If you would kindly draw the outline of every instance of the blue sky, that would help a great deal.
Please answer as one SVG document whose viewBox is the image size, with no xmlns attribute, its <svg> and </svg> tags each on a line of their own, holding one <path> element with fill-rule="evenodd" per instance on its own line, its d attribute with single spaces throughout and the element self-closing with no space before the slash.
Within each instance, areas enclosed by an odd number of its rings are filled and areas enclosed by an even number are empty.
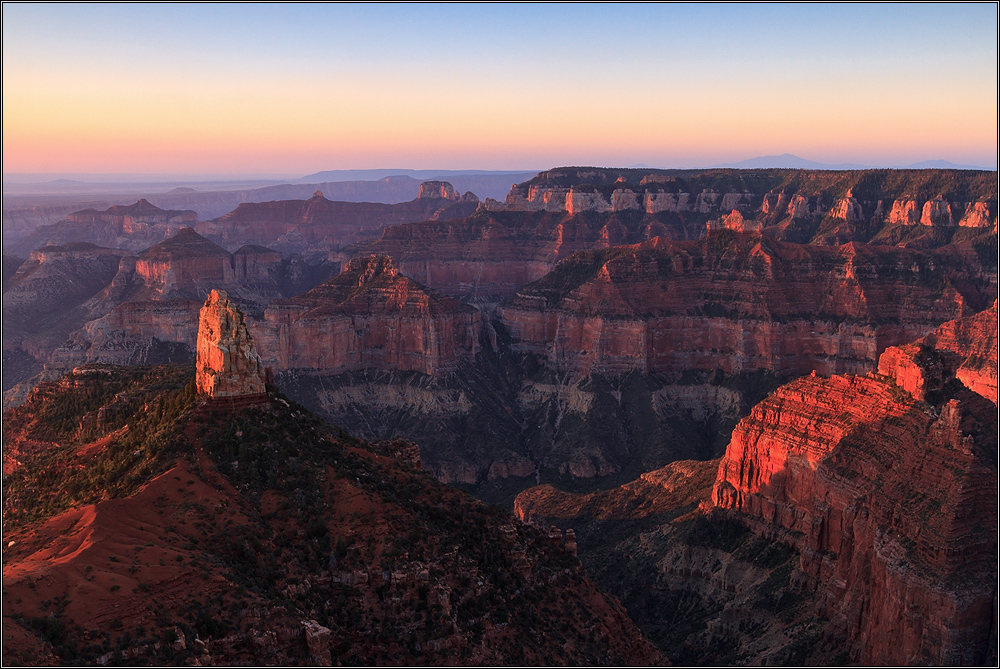
<svg viewBox="0 0 1000 669">
<path fill-rule="evenodd" d="M 997 12 L 996 4 L 652 5 L 57 5 L 3 5 L 4 171 L 301 171 L 393 165 L 420 168 L 532 169 L 566 163 L 692 166 L 788 152 L 824 162 L 903 163 L 936 158 L 996 166 Z"/>
</svg>

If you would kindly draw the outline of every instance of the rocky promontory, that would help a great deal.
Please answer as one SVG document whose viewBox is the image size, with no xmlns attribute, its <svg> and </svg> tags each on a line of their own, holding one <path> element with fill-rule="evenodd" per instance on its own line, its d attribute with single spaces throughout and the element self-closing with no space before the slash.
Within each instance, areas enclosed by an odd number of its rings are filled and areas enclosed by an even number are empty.
<svg viewBox="0 0 1000 669">
<path fill-rule="evenodd" d="M 261 395 L 265 392 L 265 371 L 246 326 L 244 316 L 238 307 L 230 302 L 225 291 L 212 290 L 200 312 L 198 326 L 196 373 L 197 391 L 214 399 Z"/>
</svg>

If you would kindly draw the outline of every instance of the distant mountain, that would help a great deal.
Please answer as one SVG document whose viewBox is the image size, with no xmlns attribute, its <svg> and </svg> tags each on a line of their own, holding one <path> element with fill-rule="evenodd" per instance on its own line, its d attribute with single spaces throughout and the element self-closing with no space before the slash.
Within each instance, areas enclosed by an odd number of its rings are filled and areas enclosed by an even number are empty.
<svg viewBox="0 0 1000 669">
<path fill-rule="evenodd" d="M 723 164 L 719 167 L 746 169 L 774 168 L 795 169 L 817 169 L 842 170 L 865 169 L 865 165 L 851 163 L 829 164 L 808 160 L 789 153 L 773 156 L 761 156 L 734 163 Z"/>
<path fill-rule="evenodd" d="M 828 164 L 805 159 L 790 153 L 778 155 L 757 157 L 734 163 L 721 164 L 717 167 L 747 169 L 775 168 L 794 169 L 849 170 L 879 168 L 877 167 L 900 169 L 955 169 L 986 170 L 997 169 L 980 166 L 957 164 L 941 159 L 923 161 L 906 165 L 884 165 L 876 166 L 851 163 Z"/>
<path fill-rule="evenodd" d="M 996 169 L 980 166 L 955 164 L 945 160 L 937 159 L 939 160 L 931 160 L 923 161 L 911 164 L 905 167 L 912 169 L 958 169 L 981 170 L 987 170 Z"/>
</svg>

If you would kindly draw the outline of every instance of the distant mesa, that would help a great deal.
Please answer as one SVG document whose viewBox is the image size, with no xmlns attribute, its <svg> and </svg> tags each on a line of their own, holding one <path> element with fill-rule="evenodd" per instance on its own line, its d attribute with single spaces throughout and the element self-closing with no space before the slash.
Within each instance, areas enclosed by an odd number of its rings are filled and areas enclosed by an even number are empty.
<svg viewBox="0 0 1000 669">
<path fill-rule="evenodd" d="M 168 194 L 180 194 L 193 193 L 198 192 L 194 189 L 189 187 L 177 187 L 168 191 Z"/>
<path fill-rule="evenodd" d="M 426 181 L 421 183 L 417 198 L 420 199 L 426 199 L 435 198 L 452 200 L 459 199 L 453 187 L 450 183 L 442 181 Z"/>
<path fill-rule="evenodd" d="M 214 399 L 218 398 L 263 397 L 265 393 L 265 371 L 246 326 L 244 315 L 236 305 L 230 302 L 225 291 L 212 290 L 200 312 L 197 346 L 196 381 L 198 392 Z"/>
</svg>

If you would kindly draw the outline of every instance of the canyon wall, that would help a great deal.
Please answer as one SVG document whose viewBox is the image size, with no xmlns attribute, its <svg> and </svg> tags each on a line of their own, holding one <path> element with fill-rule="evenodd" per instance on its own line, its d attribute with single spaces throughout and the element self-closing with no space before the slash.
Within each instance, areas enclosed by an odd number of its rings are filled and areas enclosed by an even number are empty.
<svg viewBox="0 0 1000 669">
<path fill-rule="evenodd" d="M 402 271 L 451 296 L 480 303 L 496 303 L 555 267 L 557 262 L 578 251 L 646 241 L 658 237 L 674 240 L 698 240 L 714 229 L 762 233 L 777 240 L 833 246 L 856 242 L 930 249 L 969 241 L 995 257 L 996 205 L 996 173 L 964 170 L 870 170 L 848 171 L 758 170 L 659 170 L 583 168 L 559 168 L 539 173 L 534 179 L 513 186 L 505 202 L 487 199 L 473 216 L 443 225 L 427 222 L 387 227 L 378 239 L 358 243 L 344 250 L 344 259 L 365 253 L 382 253 L 392 256 Z"/>
<path fill-rule="evenodd" d="M 664 212 L 709 214 L 722 217 L 736 211 L 760 220 L 763 225 L 772 225 L 785 218 L 839 219 L 849 224 L 867 221 L 880 225 L 916 225 L 950 227 L 996 228 L 996 196 L 995 173 L 969 170 L 860 170 L 856 171 L 758 170 L 661 170 L 581 168 L 558 168 L 539 173 L 535 178 L 512 187 L 504 203 L 489 200 L 486 205 L 493 210 L 563 212 L 567 213 L 637 211 L 652 215 Z"/>
<path fill-rule="evenodd" d="M 851 658 L 862 664 L 972 664 L 984 662 L 993 624 L 996 586 L 996 405 L 957 382 L 945 359 L 951 352 L 936 350 L 927 344 L 885 352 L 878 369 L 888 375 L 804 377 L 782 387 L 741 421 L 722 460 L 713 493 L 714 504 L 750 519 L 758 530 L 794 545 L 801 553 L 801 569 L 812 579 L 822 598 L 821 612 L 844 625 L 852 641 Z M 942 332 L 976 332 L 977 347 L 996 347 L 995 309 L 986 314 L 941 326 Z M 904 383 L 916 367 L 938 383 L 920 387 Z M 996 374 L 996 357 L 986 363 Z M 990 318 L 995 325 L 979 329 Z"/>
<path fill-rule="evenodd" d="M 997 404 L 997 302 L 992 307 L 970 317 L 944 323 L 932 333 L 916 342 L 904 346 L 887 349 L 879 359 L 879 373 L 892 378 L 901 387 L 919 400 L 926 400 L 929 395 L 939 391 L 953 377 L 968 388 Z"/>
<path fill-rule="evenodd" d="M 475 358 L 482 318 L 476 309 L 429 290 L 401 274 L 387 256 L 372 255 L 351 260 L 340 275 L 302 295 L 273 302 L 266 309 L 264 321 L 252 327 L 265 360 L 276 369 L 306 368 L 312 372 L 334 374 L 354 369 L 369 368 L 417 371 L 428 375 L 453 370 L 461 360 Z"/>
<path fill-rule="evenodd" d="M 700 242 L 671 242 L 660 239 L 639 245 L 581 253 L 561 263 L 551 274 L 528 286 L 498 308 L 498 314 L 518 350 L 543 355 L 552 367 L 576 373 L 667 372 L 673 370 L 719 370 L 730 373 L 764 369 L 783 377 L 808 373 L 862 373 L 873 369 L 884 348 L 924 336 L 942 322 L 966 314 L 995 298 L 995 275 L 967 250 L 951 249 L 946 253 L 927 253 L 850 244 L 835 248 L 781 243 L 767 237 L 721 231 Z"/>
<path fill-rule="evenodd" d="M 142 250 L 175 234 L 182 228 L 194 225 L 197 219 L 196 212 L 188 210 L 166 210 L 158 208 L 143 198 L 131 205 L 114 205 L 103 211 L 87 209 L 67 214 L 64 219 L 56 223 L 40 226 L 28 234 L 5 247 L 16 253 L 26 255 L 35 249 L 48 245 L 61 245 L 78 242 L 85 242 L 103 246 L 136 251 Z"/>
</svg>

